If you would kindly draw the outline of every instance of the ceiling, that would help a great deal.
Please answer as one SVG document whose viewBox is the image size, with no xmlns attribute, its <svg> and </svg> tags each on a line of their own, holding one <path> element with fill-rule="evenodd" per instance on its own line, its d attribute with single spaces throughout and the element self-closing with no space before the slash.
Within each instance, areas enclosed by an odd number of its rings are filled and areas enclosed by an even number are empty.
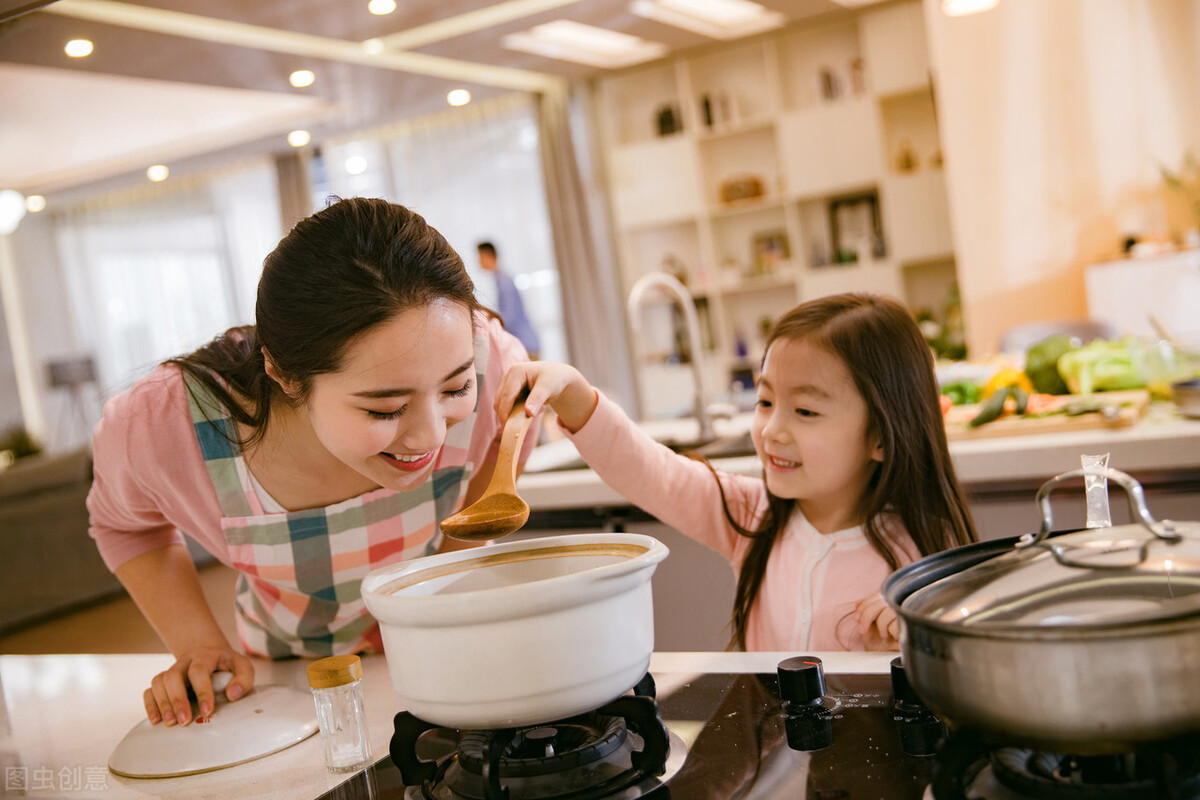
<svg viewBox="0 0 1200 800">
<path fill-rule="evenodd" d="M 138 0 L 129 3 L 110 0 L 0 0 L 0 155 L 0 188 L 43 194 L 119 176 L 139 174 L 152 164 L 288 150 L 283 135 L 301 127 L 313 133 L 313 146 L 336 134 L 447 110 L 445 96 L 451 88 L 469 88 L 475 101 L 515 90 L 535 91 L 549 80 L 586 78 L 604 70 L 505 49 L 502 36 L 563 18 L 662 42 L 671 55 L 711 45 L 714 39 L 634 15 L 627 0 L 400 0 L 394 13 L 378 17 L 367 12 L 367 0 Z M 792 22 L 834 14 L 874 0 L 756 0 Z M 88 38 L 96 44 L 92 56 L 80 59 L 66 57 L 63 44 L 74 38 Z M 299 90 L 288 83 L 291 71 L 309 68 L 318 76 L 311 86 Z M 387 49 L 373 56 L 365 51 L 363 41 L 380 37 Z"/>
</svg>

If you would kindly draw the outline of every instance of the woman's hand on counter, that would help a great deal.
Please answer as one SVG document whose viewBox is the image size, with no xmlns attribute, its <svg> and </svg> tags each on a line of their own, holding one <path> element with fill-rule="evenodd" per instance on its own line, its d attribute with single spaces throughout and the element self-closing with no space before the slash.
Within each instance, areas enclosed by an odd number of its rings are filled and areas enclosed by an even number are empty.
<svg viewBox="0 0 1200 800">
<path fill-rule="evenodd" d="M 234 701 L 245 695 L 254 685 L 254 668 L 250 658 L 227 646 L 220 648 L 204 648 L 181 655 L 170 668 L 154 676 L 149 689 L 145 690 L 143 698 L 147 716 L 151 724 L 165 723 L 167 727 L 189 724 L 192 720 L 192 707 L 188 692 L 189 687 L 195 696 L 198 718 L 210 717 L 215 707 L 213 672 L 226 671 L 233 675 L 224 689 L 227 699 Z"/>
<path fill-rule="evenodd" d="M 530 417 L 540 413 L 545 405 L 549 405 L 557 415 L 560 423 L 570 432 L 577 432 L 590 418 L 598 403 L 597 392 L 578 370 L 566 364 L 551 362 L 525 362 L 510 367 L 503 380 L 495 401 L 496 413 L 504 419 L 522 391 L 528 386 L 529 393 L 525 401 L 526 412 Z"/>
</svg>

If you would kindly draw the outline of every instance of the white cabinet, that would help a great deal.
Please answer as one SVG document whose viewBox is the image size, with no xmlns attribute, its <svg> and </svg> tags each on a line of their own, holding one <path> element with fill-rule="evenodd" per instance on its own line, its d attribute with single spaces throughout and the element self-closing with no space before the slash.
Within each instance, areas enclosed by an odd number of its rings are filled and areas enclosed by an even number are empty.
<svg viewBox="0 0 1200 800">
<path fill-rule="evenodd" d="M 790 193 L 802 197 L 830 195 L 854 190 L 877 183 L 882 173 L 879 113 L 873 100 L 863 98 L 789 112 L 781 116 L 778 122 L 778 141 L 783 169 L 783 181 Z"/>
<path fill-rule="evenodd" d="M 905 93 L 928 88 L 930 67 L 922 3 L 904 3 L 884 7 L 864 14 L 860 23 L 860 32 L 863 48 L 870 56 L 865 65 L 868 79 L 874 93 L 882 96 Z"/>
<path fill-rule="evenodd" d="M 955 282 L 953 250 L 921 4 L 910 2 L 822 16 L 821 20 L 615 75 L 598 82 L 600 112 L 624 291 L 646 272 L 664 270 L 677 275 L 699 299 L 706 348 L 702 361 L 710 392 L 722 392 L 760 358 L 765 327 L 800 301 L 844 290 L 886 292 L 939 314 Z M 639 380 L 643 386 L 661 385 L 664 365 L 674 360 L 671 337 L 649 323 L 659 342 L 637 350 L 652 355 Z"/>
<path fill-rule="evenodd" d="M 1114 323 L 1124 334 L 1158 336 L 1151 322 L 1151 315 L 1176 338 L 1193 345 L 1200 344 L 1200 249 L 1156 256 L 1099 263 L 1086 266 L 1084 274 L 1089 316 L 1093 319 Z"/>
<path fill-rule="evenodd" d="M 675 222 L 698 215 L 703 205 L 701 188 L 695 172 L 694 142 L 680 137 L 655 141 L 641 142 L 618 149 L 611 155 L 610 186 L 619 226 L 626 228 L 635 228 L 653 224 Z"/>
</svg>

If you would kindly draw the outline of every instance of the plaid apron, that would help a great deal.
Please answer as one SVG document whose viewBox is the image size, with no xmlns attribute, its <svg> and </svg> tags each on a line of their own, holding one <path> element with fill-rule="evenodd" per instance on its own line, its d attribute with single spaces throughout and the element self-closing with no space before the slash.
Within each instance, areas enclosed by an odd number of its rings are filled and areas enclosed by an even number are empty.
<svg viewBox="0 0 1200 800">
<path fill-rule="evenodd" d="M 221 524 L 229 555 L 228 564 L 239 571 L 235 600 L 237 628 L 245 652 L 275 658 L 297 656 L 314 657 L 361 652 L 383 652 L 378 625 L 368 613 L 360 593 L 361 580 L 372 569 L 433 552 L 439 522 L 458 509 L 475 465 L 466 459 L 479 403 L 469 417 L 450 428 L 430 481 L 405 493 L 381 488 L 331 506 L 284 513 L 266 513 L 250 479 L 240 447 L 224 434 L 236 434 L 236 424 L 222 405 L 201 384 L 186 379 L 194 429 L 223 513 Z M 475 337 L 476 386 L 481 388 L 487 366 L 488 339 Z"/>
</svg>

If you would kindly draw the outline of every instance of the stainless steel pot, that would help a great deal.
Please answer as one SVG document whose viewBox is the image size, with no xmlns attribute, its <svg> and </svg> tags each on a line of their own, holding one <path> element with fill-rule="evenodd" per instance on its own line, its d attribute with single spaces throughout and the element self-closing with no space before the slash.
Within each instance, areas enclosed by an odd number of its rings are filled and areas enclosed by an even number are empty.
<svg viewBox="0 0 1200 800">
<path fill-rule="evenodd" d="M 1053 477 L 1037 493 L 1043 523 L 1037 534 L 969 545 L 922 559 L 897 571 L 884 583 L 883 596 L 900 617 L 900 638 L 908 680 L 927 705 L 957 727 L 968 727 L 997 742 L 1081 755 L 1119 752 L 1200 730 L 1200 524 L 1155 521 L 1146 508 L 1141 485 L 1125 473 L 1108 469 L 1107 477 L 1125 489 L 1136 524 L 1053 535 L 1050 491 L 1061 483 L 1085 476 L 1083 469 Z"/>
</svg>

